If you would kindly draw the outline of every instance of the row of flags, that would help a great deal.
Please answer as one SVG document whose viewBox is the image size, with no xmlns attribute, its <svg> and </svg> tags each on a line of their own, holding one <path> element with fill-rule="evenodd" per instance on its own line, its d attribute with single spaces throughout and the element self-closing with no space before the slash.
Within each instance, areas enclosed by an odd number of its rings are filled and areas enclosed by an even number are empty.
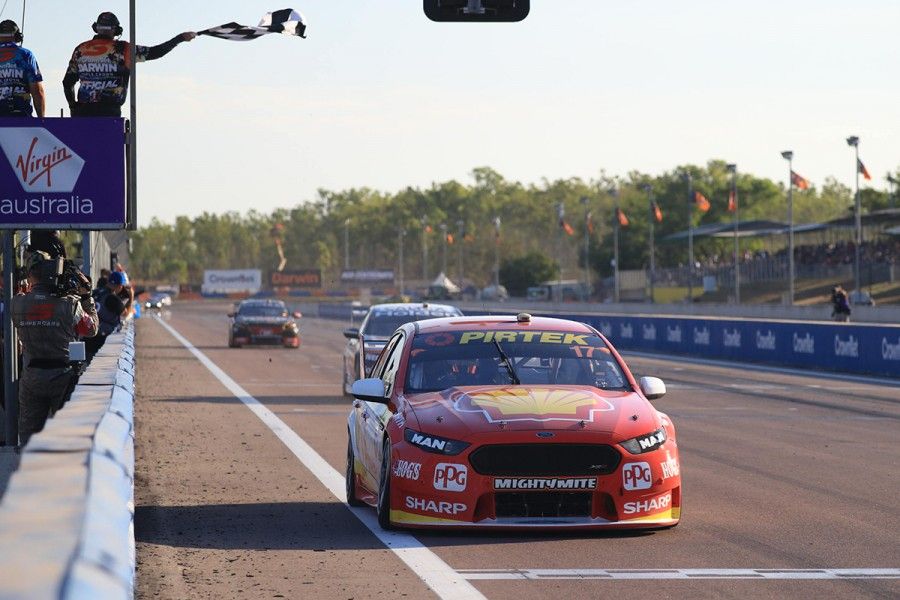
<svg viewBox="0 0 900 600">
<path fill-rule="evenodd" d="M 576 231 L 565 218 L 565 207 L 560 203 L 557 208 L 559 228 L 567 235 L 574 236 Z M 693 199 L 697 209 L 703 213 L 709 212 L 711 205 L 709 199 L 701 192 L 695 190 Z M 790 176 L 792 185 L 801 190 L 807 190 L 810 186 L 810 182 L 792 169 Z M 736 212 L 738 207 L 738 200 L 736 190 L 729 190 L 727 212 Z M 620 227 L 628 227 L 630 222 L 626 214 L 620 207 L 616 207 L 615 216 Z M 663 213 L 657 202 L 651 201 L 651 209 L 654 220 L 660 224 L 663 220 Z M 585 216 L 585 225 L 589 234 L 594 234 L 594 226 L 592 212 L 587 212 Z M 870 175 L 862 161 L 857 159 L 857 171 L 867 180 L 872 180 Z M 493 221 L 495 232 L 495 239 L 499 244 L 500 236 L 500 217 L 495 217 Z M 430 234 L 434 232 L 433 228 L 422 219 L 424 232 Z M 453 244 L 455 239 L 452 233 L 445 233 L 447 243 Z M 464 234 L 464 239 L 469 242 L 474 239 L 471 235 Z"/>
</svg>

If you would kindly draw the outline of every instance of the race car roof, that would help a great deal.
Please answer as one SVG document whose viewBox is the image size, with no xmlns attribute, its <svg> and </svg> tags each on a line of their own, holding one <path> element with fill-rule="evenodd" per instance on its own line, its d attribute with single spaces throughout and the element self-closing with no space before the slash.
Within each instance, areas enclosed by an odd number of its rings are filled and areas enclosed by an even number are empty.
<svg viewBox="0 0 900 600">
<path fill-rule="evenodd" d="M 238 306 L 245 305 L 266 305 L 283 307 L 285 304 L 283 301 L 275 299 L 261 299 L 249 298 L 251 299 L 246 299 L 240 302 Z"/>
<path fill-rule="evenodd" d="M 560 331 L 593 333 L 592 329 L 584 323 L 569 320 L 543 317 L 531 317 L 526 321 L 521 320 L 515 315 L 495 316 L 447 317 L 415 322 L 416 333 L 430 333 L 466 329 L 507 330 L 512 327 L 551 331 Z"/>
<path fill-rule="evenodd" d="M 399 313 L 430 314 L 437 313 L 441 314 L 450 313 L 462 313 L 456 306 L 441 304 L 430 303 L 388 303 L 372 305 L 369 310 L 373 313 Z"/>
</svg>

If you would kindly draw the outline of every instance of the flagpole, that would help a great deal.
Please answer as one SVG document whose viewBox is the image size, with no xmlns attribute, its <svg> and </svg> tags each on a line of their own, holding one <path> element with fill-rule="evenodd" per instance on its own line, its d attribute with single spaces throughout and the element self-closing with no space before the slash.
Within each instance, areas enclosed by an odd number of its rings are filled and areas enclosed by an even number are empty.
<svg viewBox="0 0 900 600">
<path fill-rule="evenodd" d="M 740 305 L 740 274 L 739 251 L 739 238 L 738 234 L 739 224 L 739 206 L 736 188 L 737 164 L 728 164 L 727 168 L 731 175 L 731 194 L 734 204 L 733 226 L 734 238 L 733 262 L 734 268 L 734 283 L 735 303 Z"/>
<path fill-rule="evenodd" d="M 655 262 L 655 213 L 653 204 L 652 187 L 650 184 L 644 184 L 643 189 L 648 193 L 648 200 L 649 222 L 650 227 L 649 232 L 649 256 L 650 268 L 649 279 L 650 303 L 654 303 Z"/>
<path fill-rule="evenodd" d="M 792 192 L 794 185 L 794 174 L 792 168 L 793 151 L 785 151 L 781 153 L 783 158 L 787 160 L 789 164 L 788 195 L 787 205 L 788 219 L 788 259 L 789 271 L 788 275 L 789 279 L 788 301 L 789 305 L 794 305 L 794 258 L 793 217 Z"/>
<path fill-rule="evenodd" d="M 424 215 L 419 222 L 421 222 L 422 242 L 422 248 L 423 256 L 422 267 L 423 279 L 427 287 L 428 283 L 428 256 L 427 233 L 427 219 Z"/>
<path fill-rule="evenodd" d="M 443 241 L 442 248 L 442 274 L 447 278 L 447 223 L 441 223 L 440 227 L 442 234 Z"/>
<path fill-rule="evenodd" d="M 562 247 L 563 223 L 564 219 L 564 206 L 562 202 L 559 202 L 557 206 L 558 221 L 556 245 L 556 253 L 558 265 L 558 270 L 557 289 L 555 294 L 551 294 L 551 301 L 560 301 L 562 298 Z"/>
<path fill-rule="evenodd" d="M 693 303 L 693 281 L 694 261 L 693 238 L 693 211 L 694 197 L 693 189 L 692 174 L 688 172 L 685 176 L 687 180 L 688 190 L 688 242 L 689 246 L 688 285 L 688 294 L 687 301 Z"/>
<path fill-rule="evenodd" d="M 398 232 L 399 254 L 398 258 L 399 282 L 399 295 L 403 297 L 404 293 L 405 284 L 404 277 L 404 238 L 406 234 L 406 229 L 401 227 Z"/>
<path fill-rule="evenodd" d="M 848 145 L 854 147 L 855 153 L 855 161 L 854 165 L 855 175 L 855 242 L 854 265 L 854 287 L 857 292 L 861 289 L 860 284 L 860 256 L 862 240 L 861 213 L 861 201 L 859 191 L 859 157 L 858 146 L 859 140 L 858 136 L 851 136 L 846 139 Z"/>
<path fill-rule="evenodd" d="M 495 234 L 495 249 L 494 272 L 494 285 L 499 286 L 500 255 L 500 231 L 501 221 L 499 216 L 495 216 L 494 220 Z"/>
</svg>

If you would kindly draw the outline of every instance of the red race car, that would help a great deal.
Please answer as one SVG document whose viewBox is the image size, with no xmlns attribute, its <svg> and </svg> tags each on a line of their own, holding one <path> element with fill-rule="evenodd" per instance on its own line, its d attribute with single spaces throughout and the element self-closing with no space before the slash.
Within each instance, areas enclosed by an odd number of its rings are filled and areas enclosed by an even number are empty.
<svg viewBox="0 0 900 600">
<path fill-rule="evenodd" d="M 458 317 L 414 322 L 398 328 L 384 348 L 368 378 L 353 383 L 354 404 L 349 416 L 346 479 L 348 504 L 375 506 L 381 527 L 445 528 L 450 527 L 525 528 L 666 528 L 678 524 L 682 505 L 679 458 L 673 423 L 649 402 L 666 394 L 663 381 L 649 376 L 637 382 L 615 349 L 599 332 L 580 322 L 520 315 L 509 317 Z"/>
</svg>

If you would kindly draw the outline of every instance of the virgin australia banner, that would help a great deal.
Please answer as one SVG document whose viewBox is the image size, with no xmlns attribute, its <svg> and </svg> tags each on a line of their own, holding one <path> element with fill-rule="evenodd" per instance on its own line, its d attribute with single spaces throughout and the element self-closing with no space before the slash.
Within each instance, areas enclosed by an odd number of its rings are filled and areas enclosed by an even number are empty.
<svg viewBox="0 0 900 600">
<path fill-rule="evenodd" d="M 125 222 L 125 147 L 124 120 L 117 118 L 0 118 L 0 213 L 0 229 L 121 229 Z"/>
</svg>

